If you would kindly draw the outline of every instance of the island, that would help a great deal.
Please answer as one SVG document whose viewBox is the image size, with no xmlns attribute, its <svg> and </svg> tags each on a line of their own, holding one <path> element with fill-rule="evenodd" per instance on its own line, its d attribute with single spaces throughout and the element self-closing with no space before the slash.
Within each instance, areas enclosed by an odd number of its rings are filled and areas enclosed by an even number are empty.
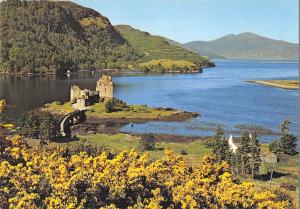
<svg viewBox="0 0 300 209">
<path fill-rule="evenodd" d="M 263 85 L 268 86 L 279 88 L 291 90 L 298 90 L 299 88 L 299 81 L 297 80 L 251 80 L 246 82 L 249 82 Z"/>
</svg>

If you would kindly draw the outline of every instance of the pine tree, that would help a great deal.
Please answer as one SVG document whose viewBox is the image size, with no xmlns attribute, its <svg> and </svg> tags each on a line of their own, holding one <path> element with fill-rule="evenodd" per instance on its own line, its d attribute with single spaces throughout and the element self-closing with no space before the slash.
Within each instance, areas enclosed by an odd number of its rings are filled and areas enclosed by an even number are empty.
<svg viewBox="0 0 300 209">
<path fill-rule="evenodd" d="M 229 153 L 229 145 L 227 139 L 225 138 L 225 134 L 223 129 L 220 127 L 219 126 L 216 130 L 214 137 L 214 141 L 213 152 L 215 155 L 218 162 L 219 163 L 223 162 L 221 161 L 226 161 L 230 159 Z"/>
<path fill-rule="evenodd" d="M 241 137 L 241 145 L 239 149 L 238 150 L 238 154 L 240 158 L 240 160 L 241 166 L 240 164 L 241 169 L 241 173 L 244 174 L 250 173 L 249 172 L 251 168 L 250 163 L 251 144 L 251 140 L 248 132 L 244 132 Z"/>
<path fill-rule="evenodd" d="M 40 139 L 43 141 L 47 140 L 51 140 L 52 139 L 58 135 L 58 124 L 54 117 L 49 113 L 45 112 L 42 112 L 40 116 L 40 128 L 39 126 L 40 132 Z"/>
<path fill-rule="evenodd" d="M 283 151 L 284 153 L 289 155 L 293 155 L 297 154 L 297 149 L 296 151 L 297 145 L 297 139 L 294 135 L 290 134 L 284 134 L 281 138 L 281 142 Z"/>
<path fill-rule="evenodd" d="M 259 139 L 258 141 L 257 135 L 258 134 L 254 133 L 250 135 L 249 136 L 251 144 L 251 159 L 250 157 L 251 174 L 252 178 L 254 178 L 256 174 L 260 173 L 259 172 L 259 169 L 261 164 L 260 151 L 261 151 L 260 148 Z"/>
<path fill-rule="evenodd" d="M 293 135 L 288 133 L 289 130 L 288 125 L 290 123 L 288 120 L 284 120 L 281 125 L 281 135 L 280 142 L 282 149 L 282 151 L 286 154 L 290 155 L 294 155 L 297 154 L 297 150 L 296 152 L 297 146 L 297 138 Z"/>
</svg>

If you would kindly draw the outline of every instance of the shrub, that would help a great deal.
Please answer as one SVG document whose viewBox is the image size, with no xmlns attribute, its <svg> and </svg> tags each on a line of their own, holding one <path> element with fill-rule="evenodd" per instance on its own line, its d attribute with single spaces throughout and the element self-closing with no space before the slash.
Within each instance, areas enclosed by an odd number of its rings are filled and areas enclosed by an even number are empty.
<svg viewBox="0 0 300 209">
<path fill-rule="evenodd" d="M 26 113 L 22 116 L 21 125 L 22 126 L 21 130 L 23 135 L 33 138 L 39 138 L 43 140 L 50 140 L 54 138 L 59 135 L 59 123 L 57 119 L 53 117 L 50 113 L 46 112 L 31 111 Z"/>
<path fill-rule="evenodd" d="M 127 104 L 124 102 L 118 99 L 114 98 L 109 100 L 105 103 L 105 111 L 108 113 L 119 111 L 125 108 L 127 108 Z"/>
<path fill-rule="evenodd" d="M 148 134 L 143 134 L 139 142 L 139 149 L 142 151 L 148 151 L 155 150 L 155 146 L 156 142 L 154 135 L 150 133 L 146 133 Z"/>
<path fill-rule="evenodd" d="M 280 152 L 281 152 L 282 149 L 280 143 L 276 141 L 274 141 L 270 143 L 269 144 L 268 148 L 270 152 L 277 154 Z"/>
<path fill-rule="evenodd" d="M 180 154 L 181 152 L 181 155 L 185 155 L 189 154 L 185 151 L 187 150 L 181 150 Z"/>
<path fill-rule="evenodd" d="M 296 191 L 296 186 L 293 184 L 289 182 L 283 182 L 285 183 L 281 183 L 280 186 L 280 187 L 290 191 Z"/>
</svg>

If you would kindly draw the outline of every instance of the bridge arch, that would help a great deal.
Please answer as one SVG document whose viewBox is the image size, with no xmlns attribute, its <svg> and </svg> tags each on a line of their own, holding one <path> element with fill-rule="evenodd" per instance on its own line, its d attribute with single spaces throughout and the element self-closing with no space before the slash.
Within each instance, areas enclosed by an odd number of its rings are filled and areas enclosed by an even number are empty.
<svg viewBox="0 0 300 209">
<path fill-rule="evenodd" d="M 71 137 L 71 127 L 75 125 L 79 124 L 85 121 L 86 119 L 85 109 L 80 111 L 75 111 L 71 113 L 70 113 L 62 118 L 59 124 L 60 126 L 60 132 L 61 136 L 66 137 Z"/>
</svg>

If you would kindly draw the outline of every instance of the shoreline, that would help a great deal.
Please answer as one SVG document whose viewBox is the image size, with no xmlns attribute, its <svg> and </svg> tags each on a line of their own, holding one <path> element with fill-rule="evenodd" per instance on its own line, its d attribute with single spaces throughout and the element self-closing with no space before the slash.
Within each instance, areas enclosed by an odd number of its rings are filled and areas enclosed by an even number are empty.
<svg viewBox="0 0 300 209">
<path fill-rule="evenodd" d="M 201 114 L 196 112 L 189 112 L 175 109 L 171 108 L 151 107 L 140 105 L 130 105 L 128 106 L 130 110 L 121 110 L 116 112 L 108 113 L 104 111 L 104 103 L 97 103 L 94 105 L 90 106 L 90 110 L 86 110 L 86 120 L 80 124 L 72 126 L 71 129 L 73 134 L 90 134 L 99 133 L 112 134 L 121 133 L 121 128 L 127 125 L 132 124 L 140 124 L 157 121 L 160 122 L 181 122 L 189 120 L 201 116 Z M 54 102 L 43 106 L 37 109 L 41 111 L 46 111 L 58 118 L 62 118 L 66 115 L 74 111 L 69 103 L 57 104 L 57 102 Z"/>
<path fill-rule="evenodd" d="M 248 80 L 250 81 L 246 81 L 246 82 L 258 84 L 271 87 L 284 89 L 289 90 L 299 90 L 299 82 L 296 80 L 263 80 Z"/>
<path fill-rule="evenodd" d="M 197 70 L 192 70 L 182 71 L 178 70 L 174 71 L 169 70 L 155 71 L 156 70 L 152 71 L 146 72 L 142 70 L 136 69 L 125 68 L 123 69 L 96 69 L 92 71 L 99 72 L 103 72 L 118 73 L 122 73 L 122 71 L 128 71 L 146 73 L 165 74 L 173 73 L 176 74 L 186 74 L 190 73 L 194 74 L 195 73 L 199 73 L 203 72 L 203 69 L 216 67 L 215 63 L 210 66 L 202 66 Z M 0 72 L 0 76 L 26 76 L 30 77 L 33 76 L 37 76 L 41 77 L 42 76 L 51 76 L 68 75 L 68 73 L 67 72 L 61 73 L 25 73 L 16 72 L 18 73 L 8 72 Z M 69 75 L 82 73 L 83 72 L 90 72 L 93 70 L 81 69 L 70 73 Z"/>
</svg>

